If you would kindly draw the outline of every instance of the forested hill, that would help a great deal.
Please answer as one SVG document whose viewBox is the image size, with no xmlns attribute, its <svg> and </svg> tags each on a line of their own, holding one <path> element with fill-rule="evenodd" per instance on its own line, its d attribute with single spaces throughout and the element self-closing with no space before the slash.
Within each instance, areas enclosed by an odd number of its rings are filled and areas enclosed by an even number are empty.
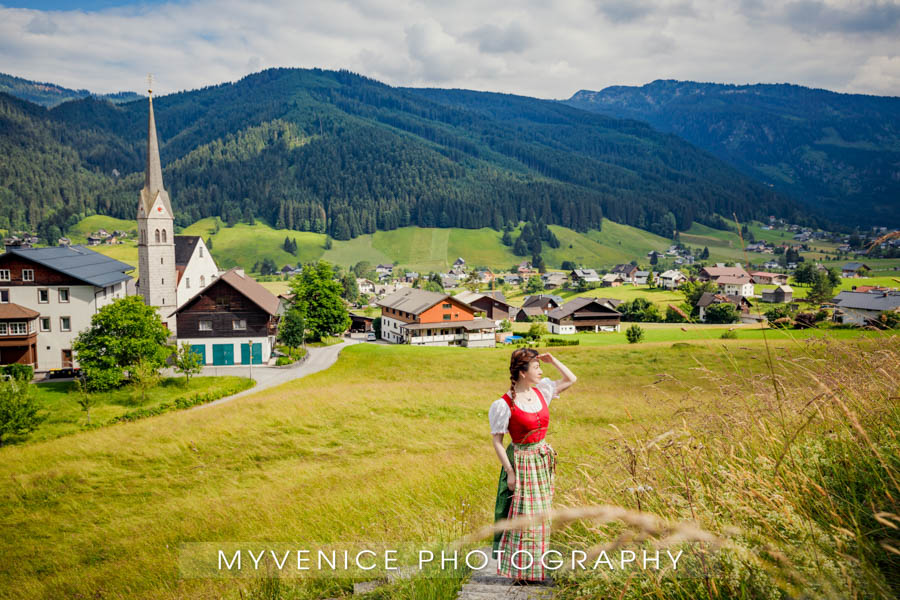
<svg viewBox="0 0 900 600">
<path fill-rule="evenodd" d="M 566 101 L 568 105 L 620 118 L 633 118 L 648 122 L 661 131 L 672 132 L 708 151 L 752 176 L 846 223 L 900 227 L 900 98 L 844 94 L 792 85 L 730 85 L 662 80 L 639 87 L 614 86 L 598 92 L 582 90 Z"/>
<path fill-rule="evenodd" d="M 274 68 L 228 83 L 154 99 L 166 183 L 181 226 L 215 214 L 232 223 L 252 215 L 279 227 L 328 232 L 337 239 L 408 225 L 431 227 L 500 227 L 509 221 L 540 220 L 581 230 L 600 227 L 603 216 L 671 237 L 673 228 L 687 229 L 693 221 L 711 222 L 715 213 L 744 219 L 776 214 L 800 221 L 809 220 L 800 206 L 671 134 L 658 133 L 645 124 L 602 116 L 549 101 L 496 94 L 395 88 L 346 72 Z M 141 185 L 146 138 L 147 101 L 116 105 L 94 98 L 66 102 L 49 110 L 4 94 L 0 97 L 0 201 L 0 227 L 33 225 L 49 236 L 91 210 L 122 218 L 133 218 Z"/>
<path fill-rule="evenodd" d="M 45 106 L 50 107 L 60 104 L 65 101 L 88 97 L 94 94 L 85 89 L 74 90 L 50 83 L 37 82 L 6 74 L 0 72 L 0 91 L 31 102 Z M 108 99 L 116 103 L 132 101 L 141 97 L 137 94 L 132 92 L 119 92 L 111 94 L 99 95 L 99 97 Z"/>
</svg>

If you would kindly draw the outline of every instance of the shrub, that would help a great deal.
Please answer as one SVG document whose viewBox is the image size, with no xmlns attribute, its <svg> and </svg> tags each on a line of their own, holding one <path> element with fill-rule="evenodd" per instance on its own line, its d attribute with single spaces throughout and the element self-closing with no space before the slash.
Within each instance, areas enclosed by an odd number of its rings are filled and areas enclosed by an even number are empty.
<svg viewBox="0 0 900 600">
<path fill-rule="evenodd" d="M 546 346 L 575 346 L 580 344 L 580 340 L 576 339 L 572 340 L 568 340 L 560 338 L 549 338 L 546 342 Z"/>
<path fill-rule="evenodd" d="M 14 363 L 8 365 L 0 366 L 0 374 L 11 376 L 12 379 L 19 381 L 30 382 L 33 378 L 33 367 L 29 365 Z"/>
<path fill-rule="evenodd" d="M 635 324 L 630 326 L 626 331 L 626 338 L 628 342 L 632 344 L 642 342 L 644 335 L 644 330 L 639 326 Z"/>
<path fill-rule="evenodd" d="M 294 361 L 291 357 L 285 356 L 281 356 L 276 359 L 276 366 L 280 366 L 292 364 Z"/>
<path fill-rule="evenodd" d="M 728 330 L 724 332 L 723 332 L 720 337 L 722 339 L 737 339 L 737 331 L 735 330 Z"/>
</svg>

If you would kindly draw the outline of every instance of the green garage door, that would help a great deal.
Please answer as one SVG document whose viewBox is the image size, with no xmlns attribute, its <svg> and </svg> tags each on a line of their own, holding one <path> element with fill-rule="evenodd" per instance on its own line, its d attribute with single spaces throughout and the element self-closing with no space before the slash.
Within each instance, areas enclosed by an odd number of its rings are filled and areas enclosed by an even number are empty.
<svg viewBox="0 0 900 600">
<path fill-rule="evenodd" d="M 199 356 L 201 365 L 206 365 L 206 351 L 205 353 L 206 347 L 204 343 L 199 345 L 190 345 L 190 351 L 195 354 Z"/>
<path fill-rule="evenodd" d="M 213 344 L 212 348 L 213 352 L 213 365 L 234 365 L 234 348 L 233 344 Z"/>
<path fill-rule="evenodd" d="M 254 343 L 252 346 L 252 364 L 262 364 L 262 343 Z M 241 364 L 248 364 L 250 355 L 250 344 L 241 344 Z"/>
</svg>

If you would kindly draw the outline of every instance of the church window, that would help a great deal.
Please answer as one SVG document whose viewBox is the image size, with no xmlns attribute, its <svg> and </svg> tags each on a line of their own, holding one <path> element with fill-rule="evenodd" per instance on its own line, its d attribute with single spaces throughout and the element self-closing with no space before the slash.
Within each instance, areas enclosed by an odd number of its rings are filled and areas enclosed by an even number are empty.
<svg viewBox="0 0 900 600">
<path fill-rule="evenodd" d="M 200 285 L 201 287 L 205 287 L 205 277 L 206 276 L 202 275 L 200 277 Z"/>
<path fill-rule="evenodd" d="M 186 289 L 190 289 L 190 278 L 186 278 Z"/>
<path fill-rule="evenodd" d="M 204 250 L 202 244 L 199 249 L 199 256 L 202 258 L 204 255 Z"/>
<path fill-rule="evenodd" d="M 164 285 L 165 283 L 165 282 L 164 278 L 161 278 L 161 285 Z"/>
<path fill-rule="evenodd" d="M 158 243 L 160 242 L 160 230 L 158 229 L 156 230 L 155 231 L 155 242 Z"/>
<path fill-rule="evenodd" d="M 165 243 L 167 242 L 167 233 L 165 229 L 163 229 L 162 232 L 162 242 Z"/>
<path fill-rule="evenodd" d="M 160 264 L 164 264 L 164 257 L 160 257 Z"/>
</svg>

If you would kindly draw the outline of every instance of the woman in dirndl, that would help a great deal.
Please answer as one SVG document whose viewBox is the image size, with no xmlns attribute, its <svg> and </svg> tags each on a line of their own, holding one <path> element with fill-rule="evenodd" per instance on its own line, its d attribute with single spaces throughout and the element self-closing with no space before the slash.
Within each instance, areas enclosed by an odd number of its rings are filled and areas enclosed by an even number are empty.
<svg viewBox="0 0 900 600">
<path fill-rule="evenodd" d="M 549 403 L 576 381 L 576 376 L 556 358 L 549 353 L 541 354 L 530 348 L 519 348 L 512 353 L 509 368 L 511 385 L 509 391 L 490 405 L 489 416 L 493 445 L 502 465 L 495 508 L 495 521 L 549 512 L 555 488 L 554 481 L 557 452 L 544 440 L 549 420 Z M 494 534 L 493 553 L 498 560 L 498 574 L 515 579 L 515 583 L 542 582 L 547 579 L 545 564 L 545 554 L 549 549 L 550 520 L 548 516 L 540 522 L 521 530 L 507 530 Z M 553 364 L 564 377 L 556 381 L 543 377 L 541 362 Z M 504 451 L 503 440 L 507 432 L 513 440 Z"/>
</svg>

